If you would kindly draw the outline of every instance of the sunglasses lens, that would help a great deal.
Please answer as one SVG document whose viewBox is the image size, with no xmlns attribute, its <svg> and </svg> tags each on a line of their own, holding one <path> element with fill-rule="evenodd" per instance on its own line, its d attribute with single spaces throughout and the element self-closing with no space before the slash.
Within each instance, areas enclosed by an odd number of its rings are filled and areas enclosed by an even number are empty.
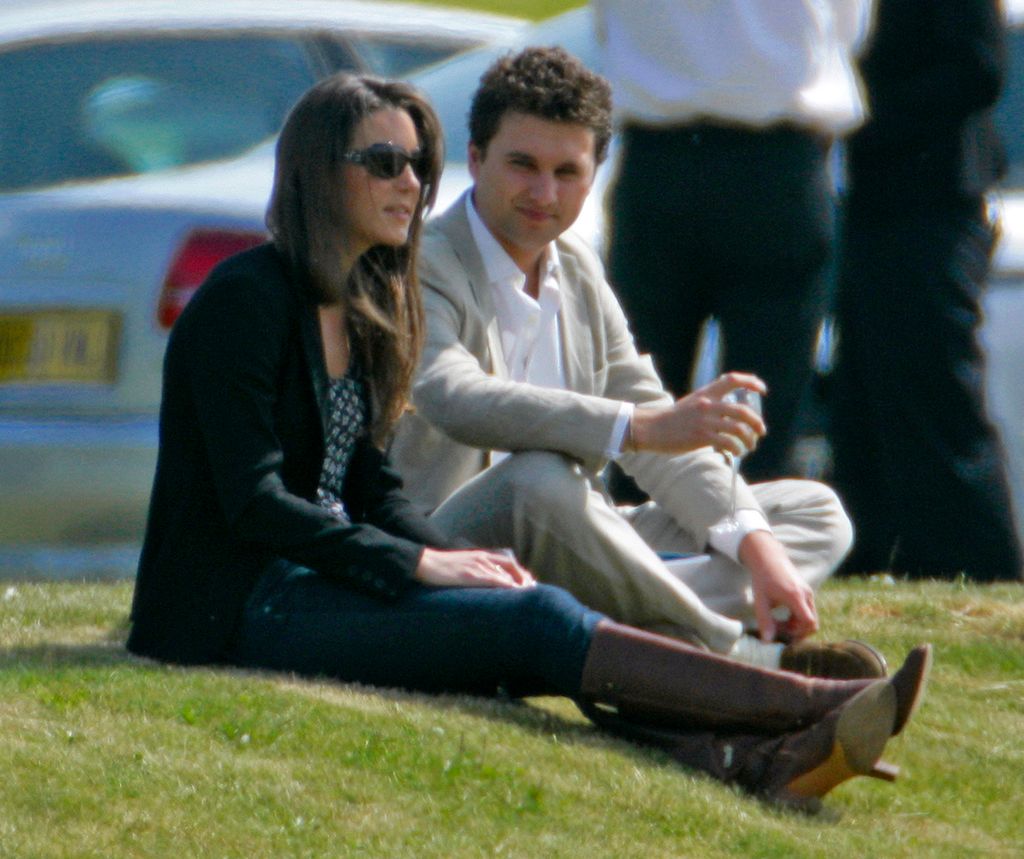
<svg viewBox="0 0 1024 859">
<path fill-rule="evenodd" d="M 419 180 L 423 180 L 429 171 L 429 160 L 425 153 L 417 149 L 409 159 L 414 173 Z"/>
<path fill-rule="evenodd" d="M 365 151 L 365 163 L 369 172 L 377 178 L 392 179 L 401 173 L 407 160 L 404 153 L 394 147 L 386 146 L 373 146 Z"/>
<path fill-rule="evenodd" d="M 374 144 L 361 153 L 361 160 L 370 174 L 378 178 L 387 179 L 393 179 L 400 175 L 408 164 L 412 165 L 413 170 L 417 177 L 422 178 L 428 168 L 428 160 L 423 153 L 418 150 L 410 154 L 398 147 L 388 144 Z"/>
</svg>

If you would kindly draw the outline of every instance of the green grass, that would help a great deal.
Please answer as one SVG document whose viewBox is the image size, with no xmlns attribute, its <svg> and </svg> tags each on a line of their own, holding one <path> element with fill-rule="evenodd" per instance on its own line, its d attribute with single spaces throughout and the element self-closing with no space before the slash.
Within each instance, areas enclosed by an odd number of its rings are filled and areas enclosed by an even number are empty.
<svg viewBox="0 0 1024 859">
<path fill-rule="evenodd" d="M 584 5 L 587 0 L 418 0 L 433 5 L 441 5 L 486 11 L 536 20 L 540 20 L 566 10 Z"/>
<path fill-rule="evenodd" d="M 951 583 L 899 584 L 849 580 L 827 585 L 819 601 L 828 637 L 855 635 L 873 641 L 894 661 L 919 640 L 933 640 L 938 652 L 928 699 L 909 729 L 891 743 L 887 757 L 905 769 L 895 786 L 858 778 L 829 795 L 826 814 L 814 819 L 773 811 L 710 780 L 685 772 L 662 755 L 605 737 L 588 725 L 567 701 L 547 698 L 512 704 L 460 697 L 431 697 L 239 671 L 171 668 L 135 659 L 122 650 L 131 584 L 3 584 L 0 599 L 0 857 L 25 857 L 643 857 L 999 857 L 1020 856 L 1024 830 L 1019 810 L 1024 777 L 1024 596 L 1021 586 L 981 587 Z"/>
</svg>

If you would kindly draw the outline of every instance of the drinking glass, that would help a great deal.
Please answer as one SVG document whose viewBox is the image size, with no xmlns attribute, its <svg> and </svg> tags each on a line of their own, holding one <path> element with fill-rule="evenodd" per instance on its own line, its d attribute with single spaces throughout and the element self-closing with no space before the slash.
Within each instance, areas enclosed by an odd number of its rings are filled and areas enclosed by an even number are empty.
<svg viewBox="0 0 1024 859">
<path fill-rule="evenodd" d="M 761 397 L 758 392 L 740 386 L 728 392 L 722 398 L 723 402 L 743 404 L 755 411 L 759 416 L 763 415 Z M 724 452 L 725 456 L 730 463 L 732 471 L 730 513 L 732 520 L 735 521 L 736 515 L 736 502 L 737 482 L 740 461 L 744 454 L 737 455 L 730 452 Z"/>
</svg>

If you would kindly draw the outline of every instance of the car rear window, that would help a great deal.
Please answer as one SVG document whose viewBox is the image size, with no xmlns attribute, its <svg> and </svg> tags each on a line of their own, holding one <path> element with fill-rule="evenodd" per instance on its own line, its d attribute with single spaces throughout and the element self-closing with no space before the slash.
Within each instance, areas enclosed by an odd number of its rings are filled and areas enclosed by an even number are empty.
<svg viewBox="0 0 1024 859">
<path fill-rule="evenodd" d="M 235 156 L 274 134 L 297 98 L 324 73 L 315 41 L 294 37 L 177 35 L 173 37 L 140 37 L 39 44 L 0 54 L 0 190 L 13 191 L 72 181 L 142 173 Z M 342 64 L 345 58 L 331 57 L 332 64 Z"/>
<path fill-rule="evenodd" d="M 454 42 L 441 42 L 421 40 L 415 42 L 403 39 L 395 39 L 376 36 L 365 36 L 353 41 L 353 48 L 359 55 L 366 67 L 383 76 L 397 78 L 405 76 L 414 70 L 435 63 L 471 46 L 467 43 Z"/>
</svg>

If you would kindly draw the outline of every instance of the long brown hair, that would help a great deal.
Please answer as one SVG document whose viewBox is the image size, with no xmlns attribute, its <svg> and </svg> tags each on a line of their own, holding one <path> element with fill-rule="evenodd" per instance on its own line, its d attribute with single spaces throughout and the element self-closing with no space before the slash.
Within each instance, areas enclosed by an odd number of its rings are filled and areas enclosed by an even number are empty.
<svg viewBox="0 0 1024 859">
<path fill-rule="evenodd" d="M 414 265 L 424 216 L 434 202 L 443 161 L 443 144 L 439 120 L 430 104 L 409 84 L 341 72 L 314 85 L 291 110 L 277 143 L 274 186 L 267 213 L 267 224 L 275 244 L 318 304 L 340 303 L 347 325 L 351 355 L 359 364 L 370 393 L 372 407 L 371 436 L 381 446 L 392 426 L 407 406 L 410 386 L 422 345 L 424 325 L 421 294 Z M 427 167 L 422 177 L 420 194 L 406 244 L 399 247 L 378 245 L 363 253 L 347 275 L 343 272 L 345 201 L 340 193 L 343 155 L 350 147 L 356 127 L 367 116 L 385 108 L 403 109 L 413 120 Z"/>
</svg>

